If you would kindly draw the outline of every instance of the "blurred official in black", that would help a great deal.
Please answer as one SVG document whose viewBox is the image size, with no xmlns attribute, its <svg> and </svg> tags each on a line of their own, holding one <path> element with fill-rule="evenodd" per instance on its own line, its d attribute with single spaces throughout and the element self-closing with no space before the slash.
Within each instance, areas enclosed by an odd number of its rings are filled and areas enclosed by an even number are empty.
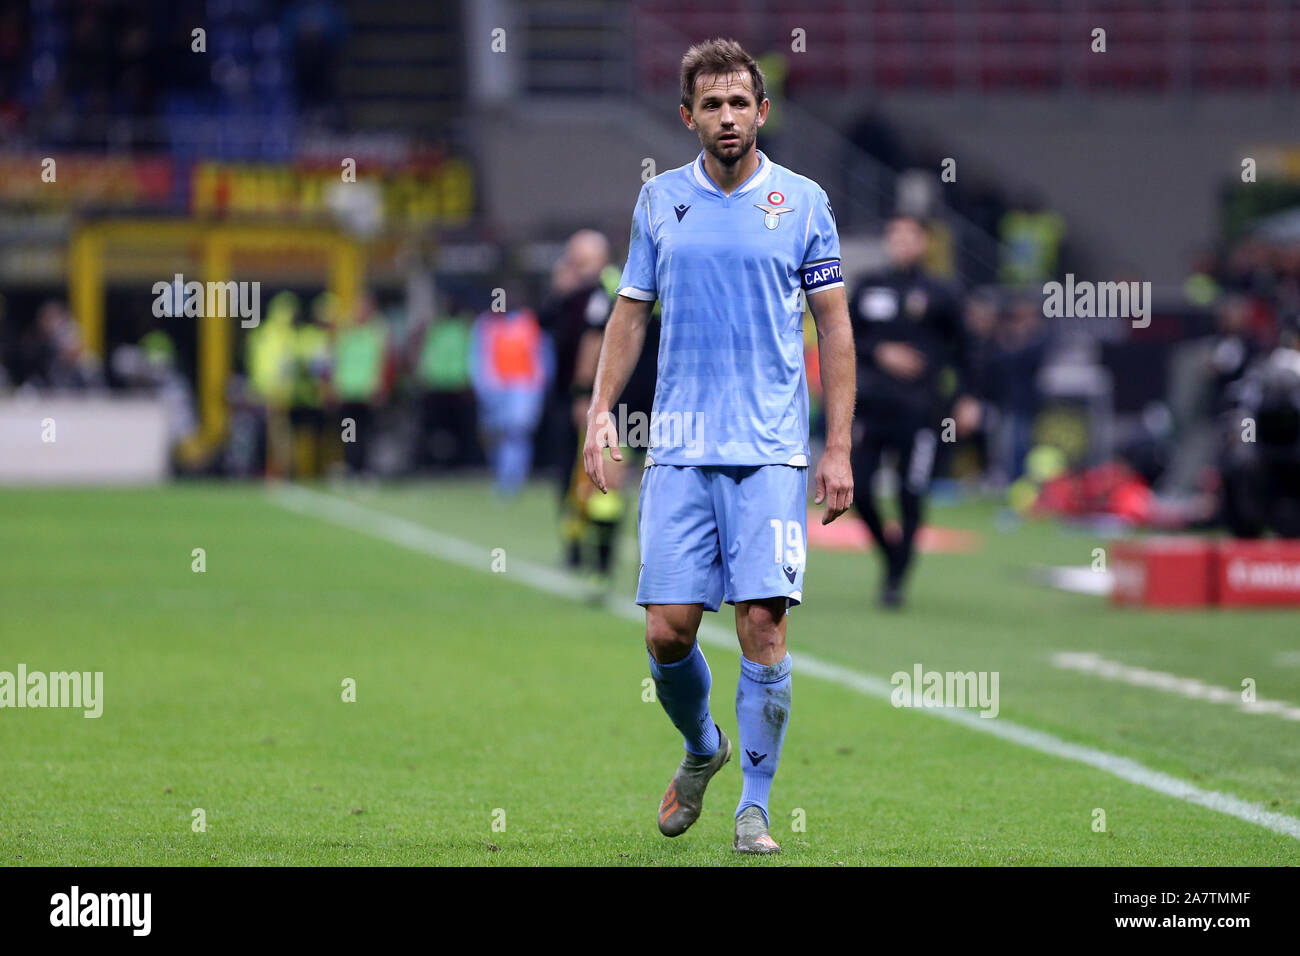
<svg viewBox="0 0 1300 956">
<path fill-rule="evenodd" d="M 539 312 L 539 321 L 553 339 L 556 357 L 556 370 L 551 399 L 553 424 L 560 448 L 558 473 L 562 521 L 561 531 L 568 568 L 578 570 L 583 563 L 585 541 L 589 530 L 584 497 L 578 493 L 585 473 L 573 463 L 581 459 L 581 436 L 578 413 L 573 407 L 578 396 L 589 394 L 591 382 L 579 374 L 579 369 L 590 363 L 583 357 L 594 350 L 597 354 L 611 307 L 610 297 L 602 282 L 602 271 L 610 265 L 609 240 L 598 231 L 585 228 L 571 235 L 553 271 L 551 291 Z"/>
<path fill-rule="evenodd" d="M 592 571 L 605 587 L 610 586 L 619 526 L 629 508 L 628 496 L 622 493 L 623 467 L 608 461 L 609 493 L 598 495 L 583 466 L 582 449 L 590 398 L 605 329 L 623 270 L 611 263 L 608 239 L 598 231 L 584 228 L 570 237 L 553 273 L 551 291 L 538 316 L 555 344 L 557 366 L 552 398 L 552 417 L 560 450 L 560 474 L 561 534 L 566 566 L 574 572 Z M 656 380 L 659 322 L 648 323 L 643 351 L 620 398 L 626 416 L 638 412 L 648 417 L 652 406 Z"/>
<path fill-rule="evenodd" d="M 1255 361 L 1225 388 L 1228 410 L 1221 418 L 1224 440 L 1220 458 L 1222 485 L 1222 517 L 1234 537 L 1257 538 L 1271 530 L 1284 538 L 1300 538 L 1300 317 L 1292 312 L 1281 317 L 1278 347 Z"/>
<path fill-rule="evenodd" d="M 952 442 L 978 424 L 979 405 L 967 392 L 970 387 L 968 353 L 957 291 L 922 269 L 928 238 L 923 224 L 915 218 L 900 215 L 886 225 L 885 242 L 890 264 L 886 272 L 860 280 L 848 299 L 857 353 L 857 400 L 853 436 L 853 465 L 856 505 L 885 561 L 885 576 L 879 598 L 882 607 L 901 607 L 903 583 L 912 560 L 915 538 L 923 519 L 923 506 L 941 440 Z M 872 480 L 886 452 L 891 453 L 899 491 L 901 534 L 893 541 L 886 534 L 872 491 Z"/>
</svg>

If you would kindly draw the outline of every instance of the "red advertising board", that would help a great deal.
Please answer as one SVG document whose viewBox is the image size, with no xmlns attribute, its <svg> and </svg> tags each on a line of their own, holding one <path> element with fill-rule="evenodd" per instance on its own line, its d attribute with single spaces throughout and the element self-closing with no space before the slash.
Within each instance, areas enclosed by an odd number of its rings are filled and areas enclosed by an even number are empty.
<svg viewBox="0 0 1300 956">
<path fill-rule="evenodd" d="M 1112 603 L 1119 606 L 1174 607 L 1222 606 L 1227 607 L 1274 606 L 1300 606 L 1300 540 L 1220 540 L 1173 537 L 1151 537 L 1119 542 L 1111 546 L 1109 562 L 1113 578 Z"/>
<path fill-rule="evenodd" d="M 1212 543 L 1201 538 L 1153 537 L 1118 542 L 1111 546 L 1110 566 L 1114 580 L 1112 599 L 1113 604 L 1157 607 L 1199 607 L 1211 603 L 1214 568 L 1214 553 Z"/>
<path fill-rule="evenodd" d="M 1225 540 L 1218 543 L 1216 579 L 1218 603 L 1225 606 L 1300 606 L 1300 540 L 1261 540 L 1257 541 Z"/>
</svg>

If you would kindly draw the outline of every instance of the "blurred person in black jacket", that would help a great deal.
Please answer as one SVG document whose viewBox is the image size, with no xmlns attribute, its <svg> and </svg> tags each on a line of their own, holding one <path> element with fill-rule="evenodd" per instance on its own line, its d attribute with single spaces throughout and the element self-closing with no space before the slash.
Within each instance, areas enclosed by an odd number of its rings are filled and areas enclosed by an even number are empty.
<svg viewBox="0 0 1300 956">
<path fill-rule="evenodd" d="M 1250 331 L 1251 300 L 1236 292 L 1219 297 L 1214 310 L 1215 328 L 1213 334 L 1182 343 L 1174 348 L 1169 361 L 1167 403 L 1170 412 L 1169 461 L 1159 480 L 1158 491 L 1162 496 L 1177 498 L 1195 494 L 1201 489 L 1204 471 L 1215 466 L 1221 437 L 1220 416 L 1231 405 L 1230 391 L 1258 356 L 1259 348 Z"/>
<path fill-rule="evenodd" d="M 1030 295 L 1021 295 L 1012 302 L 1008 315 L 998 330 L 989 374 L 995 393 L 998 422 L 995 433 L 996 456 L 1000 481 L 1010 484 L 1023 474 L 1026 457 L 1032 445 L 1034 424 L 1042 407 L 1042 397 L 1038 384 L 1038 377 L 1047 355 L 1048 341 L 1041 301 Z"/>
<path fill-rule="evenodd" d="M 1224 437 L 1220 458 L 1223 518 L 1232 535 L 1253 539 L 1271 531 L 1284 538 L 1300 538 L 1300 318 L 1291 312 L 1282 317 L 1278 347 L 1255 361 L 1225 389 L 1227 410 L 1221 418 Z"/>
<path fill-rule="evenodd" d="M 996 334 L 1002 315 L 1002 303 L 995 289 L 985 288 L 968 295 L 963 307 L 963 319 L 967 345 L 968 391 L 979 400 L 979 419 L 967 439 L 970 446 L 967 457 L 968 466 L 980 480 L 985 480 L 992 468 L 994 451 L 993 427 L 997 417 L 992 401 L 997 396 L 996 367 L 997 346 Z"/>
<path fill-rule="evenodd" d="M 852 457 L 857 507 L 885 561 L 885 577 L 879 597 L 882 607 L 901 607 L 903 582 L 910 567 L 941 435 L 948 441 L 967 433 L 979 422 L 979 405 L 970 394 L 969 355 L 957 291 L 922 268 L 928 240 L 924 225 L 916 218 L 898 215 L 886 225 L 885 242 L 890 264 L 885 272 L 860 280 L 849 299 L 857 356 L 857 406 L 855 414 Z M 872 495 L 872 480 L 888 452 L 898 485 L 901 532 L 896 540 L 887 535 Z M 945 429 L 943 418 L 951 409 L 954 427 Z"/>
<path fill-rule="evenodd" d="M 593 487 L 583 467 L 581 452 L 591 391 L 606 323 L 622 271 L 611 263 L 607 237 L 595 230 L 585 228 L 572 235 L 554 269 L 550 292 L 539 313 L 539 320 L 555 345 L 556 374 L 550 399 L 553 434 L 559 448 L 559 482 L 562 541 L 566 566 L 574 572 L 589 568 L 606 584 L 612 571 L 617 530 L 627 510 L 627 501 L 618 488 L 622 470 L 612 470 L 610 494 L 592 496 Z M 653 396 L 653 371 L 647 388 L 641 361 L 622 397 L 623 404 L 633 411 L 642 409 L 648 413 Z M 647 335 L 647 351 L 652 362 L 657 352 Z"/>
<path fill-rule="evenodd" d="M 20 345 L 26 384 L 44 392 L 75 392 L 100 389 L 104 386 L 103 373 L 97 358 L 84 349 L 80 328 L 62 301 L 50 300 L 42 305 L 33 328 L 29 330 Z"/>
</svg>

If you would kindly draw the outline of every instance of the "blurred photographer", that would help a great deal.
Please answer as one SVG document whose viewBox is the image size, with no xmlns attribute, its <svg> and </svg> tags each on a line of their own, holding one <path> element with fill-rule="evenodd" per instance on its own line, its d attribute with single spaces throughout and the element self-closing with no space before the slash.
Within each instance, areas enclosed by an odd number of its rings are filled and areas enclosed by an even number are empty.
<svg viewBox="0 0 1300 956">
<path fill-rule="evenodd" d="M 1278 348 L 1253 364 L 1229 389 L 1230 411 L 1226 413 L 1221 466 L 1223 486 L 1223 520 L 1236 537 L 1255 538 L 1271 530 L 1282 537 L 1300 537 L 1300 316 L 1294 313 L 1283 318 Z"/>
</svg>

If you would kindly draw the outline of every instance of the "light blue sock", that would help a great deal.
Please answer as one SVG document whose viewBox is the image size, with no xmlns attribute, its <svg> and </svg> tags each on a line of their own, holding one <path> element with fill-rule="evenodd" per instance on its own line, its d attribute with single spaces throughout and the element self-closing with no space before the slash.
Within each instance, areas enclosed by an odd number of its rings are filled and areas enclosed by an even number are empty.
<svg viewBox="0 0 1300 956">
<path fill-rule="evenodd" d="M 789 653 L 775 665 L 762 665 L 742 657 L 736 699 L 743 787 L 736 815 L 749 806 L 758 806 L 769 824 L 768 803 L 771 786 L 776 772 L 791 707 L 792 660 Z"/>
<path fill-rule="evenodd" d="M 667 714 L 684 738 L 686 752 L 700 756 L 710 756 L 716 752 L 720 742 L 709 708 L 709 695 L 711 687 L 711 673 L 697 641 L 687 656 L 679 661 L 661 665 L 649 654 L 650 670 L 655 682 L 657 697 Z"/>
</svg>

